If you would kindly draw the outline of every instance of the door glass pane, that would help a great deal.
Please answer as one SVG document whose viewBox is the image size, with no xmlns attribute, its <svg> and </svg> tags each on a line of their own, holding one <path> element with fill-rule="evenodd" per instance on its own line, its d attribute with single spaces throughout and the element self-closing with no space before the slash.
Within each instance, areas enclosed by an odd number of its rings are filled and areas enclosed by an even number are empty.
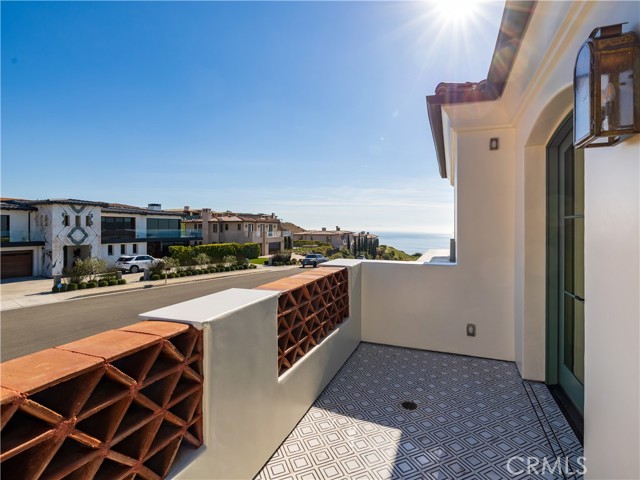
<svg viewBox="0 0 640 480">
<path fill-rule="evenodd" d="M 578 296 L 584 299 L 584 218 L 565 218 L 564 225 L 564 290 L 570 293 Z"/>
<path fill-rule="evenodd" d="M 580 383 L 584 384 L 584 303 L 573 298 L 569 294 L 565 293 L 564 298 L 564 354 L 563 362 L 567 369 L 572 372 Z"/>
<path fill-rule="evenodd" d="M 564 165 L 564 216 L 584 215 L 584 155 L 583 150 L 575 150 L 571 147 L 565 152 Z"/>
<path fill-rule="evenodd" d="M 573 174 L 572 178 L 574 195 L 573 200 L 573 215 L 584 215 L 584 149 L 574 150 L 573 159 Z"/>
</svg>

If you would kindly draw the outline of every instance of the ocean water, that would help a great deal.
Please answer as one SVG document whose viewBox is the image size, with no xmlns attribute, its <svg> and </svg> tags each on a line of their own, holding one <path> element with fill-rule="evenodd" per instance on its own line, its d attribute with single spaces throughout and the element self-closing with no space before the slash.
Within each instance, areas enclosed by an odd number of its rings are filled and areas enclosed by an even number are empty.
<svg viewBox="0 0 640 480">
<path fill-rule="evenodd" d="M 450 239 L 454 237 L 450 234 L 435 234 L 423 233 L 401 232 L 374 232 L 370 232 L 378 235 L 380 245 L 389 245 L 408 254 L 419 253 L 421 254 L 431 249 L 449 249 Z"/>
</svg>

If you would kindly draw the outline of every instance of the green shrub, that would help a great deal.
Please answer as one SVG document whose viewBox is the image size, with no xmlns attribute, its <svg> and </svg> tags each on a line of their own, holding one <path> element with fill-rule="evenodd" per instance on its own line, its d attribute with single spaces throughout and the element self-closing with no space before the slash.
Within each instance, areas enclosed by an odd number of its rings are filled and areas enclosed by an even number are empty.
<svg viewBox="0 0 640 480">
<path fill-rule="evenodd" d="M 260 254 L 261 249 L 259 244 L 255 243 L 237 244 L 239 243 L 223 243 L 217 244 L 200 245 L 191 247 L 185 246 L 169 246 L 170 257 L 178 259 L 181 265 L 193 265 L 198 257 L 202 261 L 199 265 L 221 262 L 225 256 L 231 256 L 242 259 L 247 258 L 257 258 Z M 199 257 L 202 253 L 208 257 L 208 261 L 205 262 L 205 257 Z"/>
<path fill-rule="evenodd" d="M 87 287 L 87 282 L 82 282 L 78 284 L 78 289 L 86 289 Z"/>
<path fill-rule="evenodd" d="M 160 280 L 161 279 L 160 275 L 156 274 L 155 274 L 151 276 L 151 280 L 156 281 L 156 280 Z"/>
<path fill-rule="evenodd" d="M 113 286 L 118 285 L 118 280 L 116 279 L 112 279 L 108 280 L 108 282 L 109 286 Z"/>
<path fill-rule="evenodd" d="M 176 278 L 176 274 L 174 273 L 169 273 L 168 275 L 167 273 L 167 278 L 171 279 Z"/>
<path fill-rule="evenodd" d="M 118 279 L 117 281 L 119 285 L 123 285 L 127 283 L 127 280 L 123 278 L 122 279 Z"/>
<path fill-rule="evenodd" d="M 250 269 L 256 269 L 257 267 L 257 265 L 253 264 L 251 264 L 247 267 Z"/>
<path fill-rule="evenodd" d="M 186 276 L 186 272 L 182 271 L 178 273 L 179 278 L 180 277 L 184 277 Z"/>
<path fill-rule="evenodd" d="M 88 282 L 87 283 L 87 289 L 96 288 L 98 286 L 98 282 L 94 281 L 90 281 Z"/>
<path fill-rule="evenodd" d="M 78 284 L 76 283 L 69 283 L 67 286 L 67 291 L 76 291 L 78 288 Z"/>
<path fill-rule="evenodd" d="M 105 287 L 109 285 L 109 282 L 105 280 L 102 280 L 98 282 L 97 286 L 100 287 Z"/>
</svg>

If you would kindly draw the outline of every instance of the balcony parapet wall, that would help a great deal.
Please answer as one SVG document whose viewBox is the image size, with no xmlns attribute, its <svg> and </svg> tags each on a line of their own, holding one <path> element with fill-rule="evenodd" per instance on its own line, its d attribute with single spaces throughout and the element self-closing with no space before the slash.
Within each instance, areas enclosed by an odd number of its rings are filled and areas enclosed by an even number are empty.
<svg viewBox="0 0 640 480">
<path fill-rule="evenodd" d="M 206 360 L 204 367 L 204 448 L 187 454 L 176 461 L 170 475 L 180 479 L 238 479 L 253 478 L 285 439 L 358 345 L 361 338 L 360 262 L 332 263 L 256 289 L 231 289 L 143 314 L 141 318 L 188 323 L 203 331 Z M 281 371 L 284 350 L 280 349 L 281 318 L 295 310 L 298 326 L 291 329 L 288 322 L 287 331 L 299 329 L 308 333 L 293 339 L 297 354 L 292 366 Z M 310 312 L 314 303 L 319 310 L 328 308 L 326 321 L 318 323 Z M 308 332 L 319 336 L 314 347 Z M 343 301 L 341 309 L 335 300 Z M 331 303 L 336 303 L 336 310 L 332 310 Z"/>
<path fill-rule="evenodd" d="M 0 365 L 1 400 L 2 407 L 0 467 L 3 477 L 14 479 L 105 478 L 129 478 L 160 479 L 166 476 L 182 444 L 197 448 L 202 444 L 202 396 L 203 386 L 202 365 L 203 351 L 202 332 L 187 325 L 163 322 L 142 322 L 117 330 L 113 330 L 6 362 Z"/>
<path fill-rule="evenodd" d="M 290 368 L 349 316 L 349 298 L 347 269 L 343 268 L 320 268 L 322 269 L 309 271 L 257 287 L 261 290 L 274 290 L 279 291 L 277 319 L 278 335 L 278 373 L 282 374 Z"/>
</svg>

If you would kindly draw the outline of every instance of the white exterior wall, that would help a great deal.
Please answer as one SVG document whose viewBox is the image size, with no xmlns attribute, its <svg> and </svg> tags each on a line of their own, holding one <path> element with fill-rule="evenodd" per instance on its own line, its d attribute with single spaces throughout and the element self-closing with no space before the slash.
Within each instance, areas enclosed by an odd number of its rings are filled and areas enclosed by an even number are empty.
<svg viewBox="0 0 640 480">
<path fill-rule="evenodd" d="M 1 213 L 9 216 L 10 242 L 26 242 L 30 241 L 29 236 L 29 221 L 30 213 L 33 214 L 33 212 L 14 210 L 6 210 Z"/>
<path fill-rule="evenodd" d="M 113 265 L 117 259 L 121 256 L 121 243 L 116 244 L 102 244 L 99 258 L 104 259 L 107 263 L 108 267 L 109 266 Z M 125 255 L 147 255 L 147 242 L 137 242 L 135 243 L 125 243 L 126 252 Z M 113 245 L 113 255 L 108 255 L 108 246 Z M 133 245 L 137 245 L 137 253 L 133 253 Z"/>
<path fill-rule="evenodd" d="M 514 292 L 513 283 L 514 261 L 514 204 L 515 196 L 514 133 L 511 128 L 472 131 L 458 134 L 456 226 L 457 230 L 457 265 L 448 265 L 374 261 L 363 264 L 363 340 L 372 342 L 514 361 Z M 492 137 L 500 137 L 500 150 L 489 152 L 489 142 Z M 476 337 L 467 337 L 466 323 L 476 324 Z"/>
<path fill-rule="evenodd" d="M 640 478 L 640 202 L 640 135 L 614 148 L 586 150 L 585 155 L 585 300 L 585 351 L 585 452 L 590 479 L 613 478 L 619 479 Z"/>
<path fill-rule="evenodd" d="M 100 251 L 101 217 L 101 211 L 100 207 L 94 206 L 85 206 L 79 205 L 73 210 L 71 205 L 61 205 L 57 204 L 50 207 L 50 215 L 51 255 L 51 271 L 46 273 L 51 276 L 61 274 L 64 268 L 63 262 L 64 258 L 63 248 L 67 246 L 71 247 L 90 246 L 92 255 L 97 255 Z M 80 229 L 86 233 L 86 237 L 79 243 L 74 243 L 74 239 L 77 241 L 84 237 L 80 232 L 74 234 L 71 239 L 69 236 L 76 226 L 75 221 L 76 214 L 81 217 L 81 224 Z M 69 215 L 69 226 L 64 226 L 63 221 L 63 215 Z M 92 216 L 92 226 L 87 226 L 85 220 L 88 215 Z M 43 206 L 38 206 L 39 212 Z"/>
<path fill-rule="evenodd" d="M 277 365 L 277 291 L 232 289 L 141 315 L 143 319 L 156 319 L 189 323 L 203 329 L 205 350 L 203 406 L 204 424 L 204 447 L 180 458 L 170 473 L 171 478 L 188 479 L 252 479 L 286 438 L 360 342 L 361 334 L 360 261 L 331 262 L 328 266 L 349 266 L 350 317 L 284 374 L 278 378 Z"/>
<path fill-rule="evenodd" d="M 595 27 L 624 22 L 640 34 L 640 13 L 637 2 L 589 2 L 579 3 L 539 2 L 502 98 L 498 101 L 446 107 L 447 119 L 454 130 L 446 137 L 454 157 L 447 160 L 457 167 L 458 177 L 465 172 L 463 148 L 470 142 L 465 133 L 486 124 L 514 128 L 515 196 L 504 196 L 504 202 L 514 202 L 514 276 L 514 348 L 516 361 L 524 378 L 539 380 L 545 379 L 546 286 L 546 146 L 554 132 L 572 108 L 572 76 L 577 50 Z M 617 147 L 585 150 L 585 334 L 585 452 L 588 478 L 600 479 L 640 478 L 640 420 L 639 416 L 640 394 L 640 299 L 640 140 L 636 137 Z M 461 196 L 501 187 L 504 176 L 464 186 L 457 178 L 459 255 L 463 259 L 462 231 L 470 220 L 463 219 Z M 457 308 L 452 315 L 455 320 L 459 315 Z M 482 235 L 482 224 L 475 226 Z M 481 161 L 491 157 L 483 154 Z"/>
</svg>

